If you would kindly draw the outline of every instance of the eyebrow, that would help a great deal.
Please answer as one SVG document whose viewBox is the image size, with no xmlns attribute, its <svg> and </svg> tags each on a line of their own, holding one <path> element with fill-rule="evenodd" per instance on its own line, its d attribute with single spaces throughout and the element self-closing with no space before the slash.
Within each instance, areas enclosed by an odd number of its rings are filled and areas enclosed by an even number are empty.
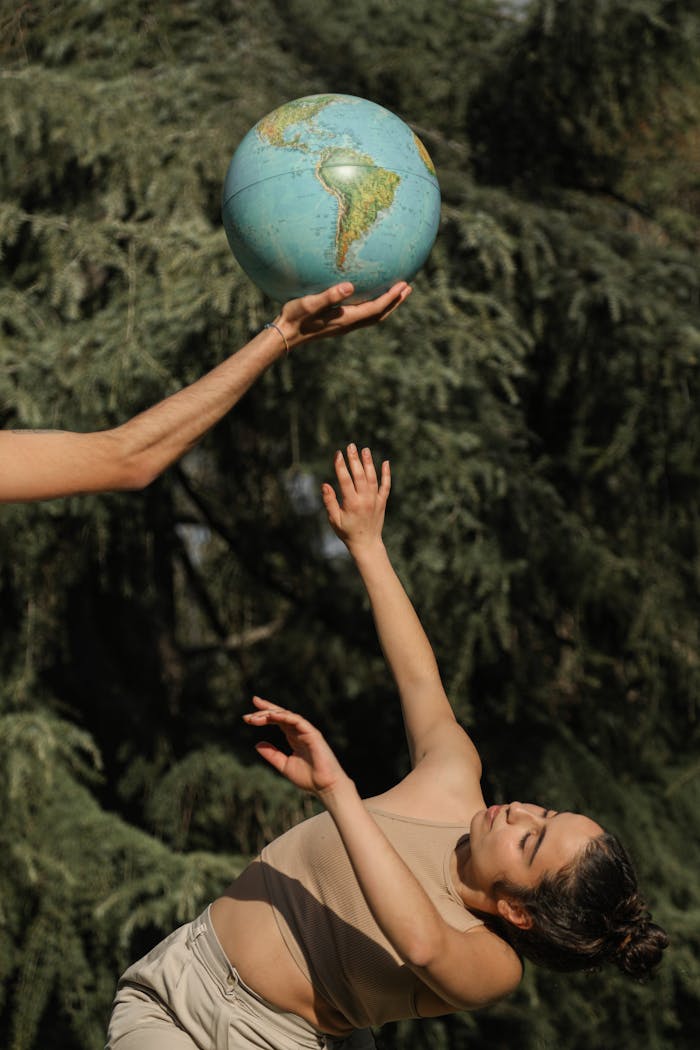
<svg viewBox="0 0 700 1050">
<path fill-rule="evenodd" d="M 528 867 L 532 865 L 537 854 L 544 840 L 547 830 L 547 825 L 545 824 L 538 836 L 538 838 L 528 863 Z M 561 815 L 560 813 L 556 813 L 549 819 L 551 820 L 556 819 L 557 816 Z"/>
</svg>

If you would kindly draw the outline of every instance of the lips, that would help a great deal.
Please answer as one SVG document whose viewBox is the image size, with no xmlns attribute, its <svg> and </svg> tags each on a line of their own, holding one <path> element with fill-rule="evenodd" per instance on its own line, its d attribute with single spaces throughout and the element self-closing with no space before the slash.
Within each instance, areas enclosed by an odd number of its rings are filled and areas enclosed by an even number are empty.
<svg viewBox="0 0 700 1050">
<path fill-rule="evenodd" d="M 492 805 L 486 812 L 487 818 L 489 822 L 489 828 L 492 828 L 496 817 L 500 811 L 503 807 L 500 805 Z"/>
</svg>

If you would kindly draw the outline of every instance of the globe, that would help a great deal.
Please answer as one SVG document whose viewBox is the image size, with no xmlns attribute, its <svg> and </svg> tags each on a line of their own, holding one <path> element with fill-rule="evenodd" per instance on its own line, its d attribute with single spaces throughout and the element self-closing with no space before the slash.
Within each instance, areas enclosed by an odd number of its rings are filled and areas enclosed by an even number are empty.
<svg viewBox="0 0 700 1050">
<path fill-rule="evenodd" d="M 440 191 L 434 167 L 425 146 L 404 121 L 380 105 L 358 97 L 340 94 L 318 94 L 289 101 L 262 118 L 242 139 L 230 163 L 223 186 L 222 217 L 231 251 L 246 274 L 271 299 L 283 302 L 349 280 L 356 286 L 351 302 L 375 298 L 400 279 L 411 280 L 427 259 L 437 234 L 440 210 Z"/>
</svg>

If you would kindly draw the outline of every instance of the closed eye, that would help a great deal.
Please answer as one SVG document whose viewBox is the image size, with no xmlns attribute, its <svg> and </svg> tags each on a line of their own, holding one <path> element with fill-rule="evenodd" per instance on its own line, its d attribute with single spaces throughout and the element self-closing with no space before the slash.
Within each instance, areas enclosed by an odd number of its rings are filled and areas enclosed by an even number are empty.
<svg viewBox="0 0 700 1050">
<path fill-rule="evenodd" d="M 545 810 L 543 812 L 544 816 L 547 821 L 542 827 L 537 837 L 534 848 L 531 853 L 528 864 L 532 865 L 537 854 L 544 840 L 549 824 L 548 817 L 555 818 L 558 814 L 553 811 Z"/>
<path fill-rule="evenodd" d="M 527 841 L 533 833 L 532 831 L 527 831 L 520 841 L 519 846 L 520 850 L 524 851 Z M 542 816 L 546 818 L 553 812 L 545 808 L 542 811 Z"/>
</svg>

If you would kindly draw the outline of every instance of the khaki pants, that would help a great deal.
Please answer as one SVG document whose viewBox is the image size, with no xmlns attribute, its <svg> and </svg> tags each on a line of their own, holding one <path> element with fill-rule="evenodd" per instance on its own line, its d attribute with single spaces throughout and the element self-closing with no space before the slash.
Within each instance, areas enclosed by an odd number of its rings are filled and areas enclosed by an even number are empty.
<svg viewBox="0 0 700 1050">
<path fill-rule="evenodd" d="M 212 926 L 208 910 L 196 920 L 178 929 L 140 960 L 126 970 L 119 982 L 108 1033 L 107 1050 L 275 1050 L 375 1050 L 374 1039 L 369 1029 L 358 1031 L 344 1039 L 327 1036 L 296 1015 L 279 1010 L 258 996 L 243 984 L 223 952 Z"/>
</svg>

